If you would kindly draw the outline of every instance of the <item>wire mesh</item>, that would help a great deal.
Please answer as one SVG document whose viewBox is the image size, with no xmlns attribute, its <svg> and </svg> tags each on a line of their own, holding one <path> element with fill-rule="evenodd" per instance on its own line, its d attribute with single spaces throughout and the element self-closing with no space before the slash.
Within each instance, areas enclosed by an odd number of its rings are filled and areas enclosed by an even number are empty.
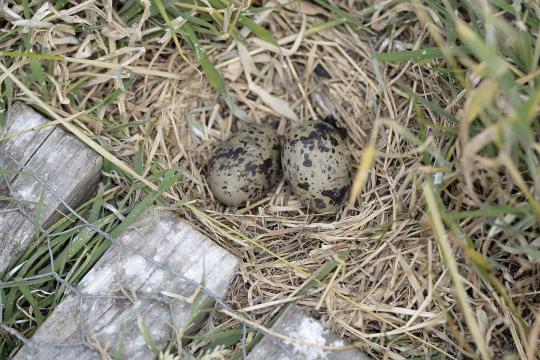
<svg viewBox="0 0 540 360">
<path fill-rule="evenodd" d="M 69 228 L 54 232 L 39 225 L 32 228 L 34 238 L 42 238 L 46 243 L 48 255 L 48 266 L 50 271 L 5 281 L 16 274 L 21 265 L 16 265 L 7 271 L 0 283 L 0 291 L 22 285 L 26 286 L 51 280 L 55 282 L 58 289 L 65 289 L 65 293 L 77 299 L 78 305 L 79 323 L 78 336 L 76 340 L 67 342 L 47 343 L 37 341 L 31 337 L 27 337 L 17 329 L 17 321 L 9 327 L 3 320 L 2 316 L 6 305 L 2 302 L 3 296 L 0 296 L 0 331 L 16 339 L 26 347 L 30 359 L 37 349 L 73 347 L 82 346 L 93 351 L 102 358 L 107 356 L 91 337 L 92 329 L 87 329 L 83 318 L 87 309 L 85 304 L 88 299 L 104 298 L 112 300 L 133 301 L 133 295 L 127 290 L 113 293 L 108 292 L 101 294 L 87 294 L 80 291 L 76 285 L 63 273 L 57 271 L 52 241 L 58 236 L 69 234 L 71 239 L 85 230 L 89 231 L 95 236 L 99 236 L 120 249 L 122 253 L 132 254 L 141 258 L 147 263 L 177 278 L 201 291 L 213 301 L 223 314 L 235 314 L 234 319 L 239 322 L 242 329 L 241 347 L 243 357 L 246 357 L 246 350 L 248 327 L 272 337 L 272 342 L 276 345 L 291 359 L 296 358 L 285 345 L 287 335 L 279 336 L 260 326 L 255 326 L 247 318 L 243 321 L 245 315 L 234 310 L 217 294 L 205 285 L 204 281 L 196 281 L 148 255 L 141 250 L 120 242 L 119 237 L 115 237 L 95 224 L 90 222 L 57 193 L 53 184 L 49 184 L 40 176 L 19 162 L 0 147 L 0 191 L 4 193 L 0 199 L 0 218 L 5 214 L 11 212 L 18 212 L 34 224 L 36 220 L 34 208 L 28 205 L 27 201 L 19 196 L 12 186 L 13 174 L 20 176 L 30 176 L 41 186 L 42 192 L 41 197 L 46 193 L 51 194 L 63 207 L 64 215 L 72 218 L 74 225 Z M 161 291 L 153 293 L 136 294 L 136 299 L 144 299 L 166 305 L 172 313 L 171 298 L 163 295 Z M 304 345 L 311 346 L 306 342 L 300 341 Z M 315 343 L 310 345 L 318 347 Z"/>
</svg>

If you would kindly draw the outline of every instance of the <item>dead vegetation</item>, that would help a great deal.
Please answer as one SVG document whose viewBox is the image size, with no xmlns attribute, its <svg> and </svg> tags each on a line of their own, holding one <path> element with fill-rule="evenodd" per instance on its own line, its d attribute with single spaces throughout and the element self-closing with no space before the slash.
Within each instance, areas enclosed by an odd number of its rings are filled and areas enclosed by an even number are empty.
<svg viewBox="0 0 540 360">
<path fill-rule="evenodd" d="M 539 127 L 535 116 L 530 124 L 533 138 L 528 159 L 522 161 L 493 138 L 507 123 L 488 131 L 496 122 L 474 121 L 482 110 L 491 115 L 490 103 L 496 103 L 509 116 L 518 110 L 507 104 L 506 90 L 478 68 L 482 60 L 466 53 L 455 56 L 461 67 L 421 50 L 439 45 L 436 35 L 444 26 L 437 9 L 394 1 L 373 2 L 336 1 L 355 21 L 320 5 L 326 1 L 284 1 L 265 2 L 267 9 L 251 16 L 274 36 L 275 44 L 234 21 L 239 9 L 248 9 L 249 3 L 231 5 L 231 10 L 212 10 L 210 5 L 186 3 L 176 7 L 192 15 L 226 19 L 218 26 L 221 36 L 198 33 L 199 44 L 191 47 L 179 37 L 179 49 L 160 14 L 145 0 L 131 19 L 121 5 L 95 1 L 68 4 L 59 13 L 40 1 L 30 3 L 31 21 L 23 20 L 23 6 L 4 7 L 0 52 L 25 52 L 24 40 L 29 39 L 35 52 L 62 57 L 37 58 L 4 54 L 1 62 L 56 114 L 73 122 L 102 147 L 156 185 L 165 171 L 177 168 L 183 175 L 169 195 L 187 202 L 165 202 L 242 260 L 241 270 L 228 295 L 228 302 L 260 324 L 266 324 L 283 304 L 294 300 L 345 338 L 379 359 L 501 357 L 534 359 L 538 354 L 539 313 L 538 234 L 538 176 L 528 172 L 538 168 Z M 240 209 L 226 209 L 214 201 L 205 182 L 204 167 L 216 143 L 247 122 L 268 123 L 283 133 L 294 123 L 323 117 L 332 113 L 347 131 L 358 174 L 355 191 L 359 194 L 337 215 L 314 215 L 299 203 L 283 180 L 268 197 Z M 106 200 L 114 206 L 128 192 L 132 179 L 112 164 L 105 173 L 112 191 Z M 16 99 L 29 100 L 28 93 L 15 86 L 3 72 L 0 76 L 4 105 Z M 238 328 L 238 322 L 222 314 L 217 324 L 209 324 L 200 334 Z M 202 71 L 197 46 L 202 47 L 225 81 Z M 329 264 L 333 270 L 305 294 L 298 291 Z M 188 345 L 192 353 L 205 347 L 209 341 L 199 340 Z M 241 345 L 238 341 L 219 353 L 228 358 Z M 380 58 L 376 54 L 407 53 L 404 59 Z M 490 93 L 476 102 L 474 86 Z M 465 88 L 451 70 L 459 71 L 471 88 Z M 235 26 L 246 42 L 236 41 L 231 27 Z M 183 19 L 170 19 L 173 25 L 181 27 Z M 516 82 L 528 75 L 522 71 Z M 135 201 L 140 194 L 128 193 Z"/>
</svg>

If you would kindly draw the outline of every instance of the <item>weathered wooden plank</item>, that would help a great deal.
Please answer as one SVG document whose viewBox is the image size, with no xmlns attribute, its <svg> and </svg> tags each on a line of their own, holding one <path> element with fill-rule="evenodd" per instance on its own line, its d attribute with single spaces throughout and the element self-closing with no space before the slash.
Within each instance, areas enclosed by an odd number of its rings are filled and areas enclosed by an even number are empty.
<svg viewBox="0 0 540 360">
<path fill-rule="evenodd" d="M 85 276 L 78 287 L 79 294 L 70 294 L 37 331 L 32 338 L 33 349 L 25 345 L 14 359 L 70 359 L 84 360 L 100 358 L 98 348 L 105 349 L 110 354 L 114 354 L 122 344 L 121 359 L 152 359 L 153 355 L 141 333 L 141 328 L 145 325 L 158 349 L 162 349 L 168 342 L 176 340 L 176 332 L 181 333 L 192 313 L 192 305 L 186 299 L 196 293 L 197 286 L 180 278 L 178 274 L 197 282 L 201 282 L 219 297 L 223 296 L 234 275 L 237 264 L 236 258 L 213 242 L 190 225 L 166 210 L 151 208 L 140 216 L 139 220 L 125 231 L 117 240 L 126 246 L 112 245 L 94 267 Z M 135 250 L 176 272 L 171 273 L 130 250 Z M 205 309 L 212 300 L 201 292 Z M 81 322 L 84 326 L 87 344 L 82 344 Z M 48 347 L 63 343 L 72 346 Z"/>
<path fill-rule="evenodd" d="M 6 119 L 6 122 L 0 131 L 0 137 L 9 137 L 5 140 L 0 142 L 0 155 L 3 151 L 4 155 L 1 159 L 3 168 L 12 169 L 17 170 L 16 162 L 24 166 L 32 156 L 54 129 L 54 126 L 47 127 L 32 131 L 24 132 L 28 130 L 47 123 L 47 120 L 41 115 L 28 106 L 21 102 L 16 102 L 9 108 Z M 5 184 L 6 178 L 9 182 L 15 175 L 9 174 L 5 176 L 0 176 L 0 187 Z M 4 156 L 8 154 L 11 156 Z"/>
<path fill-rule="evenodd" d="M 22 254 L 34 237 L 35 219 L 39 219 L 39 225 L 46 228 L 61 216 L 64 209 L 60 199 L 64 200 L 69 206 L 74 207 L 88 196 L 99 180 L 102 164 L 101 157 L 78 140 L 59 127 L 55 127 L 47 134 L 39 131 L 35 134 L 29 133 L 22 136 L 19 140 L 15 137 L 0 143 L 3 167 L 12 165 L 11 169 L 18 170 L 12 159 L 27 167 L 23 172 L 8 178 L 9 186 L 5 181 L 0 187 L 0 195 L 17 199 L 17 201 L 0 201 L 0 239 L 0 275 Z M 8 123 L 10 132 L 42 124 L 43 118 L 27 106 L 19 103 L 15 111 L 11 111 Z M 33 175 L 37 176 L 54 189 L 55 195 Z M 42 207 L 38 205 L 43 194 Z"/>
<path fill-rule="evenodd" d="M 269 360 L 320 360 L 324 359 L 333 360 L 369 360 L 368 355 L 357 349 L 338 350 L 334 351 L 308 346 L 304 346 L 297 343 L 288 343 L 282 340 L 269 338 L 269 336 L 265 336 L 247 356 L 247 360 L 258 360 L 262 359 Z M 281 316 L 272 327 L 272 331 L 301 341 L 308 344 L 314 344 L 322 346 L 342 347 L 348 344 L 317 321 L 307 315 L 295 305 L 291 305 Z"/>
</svg>

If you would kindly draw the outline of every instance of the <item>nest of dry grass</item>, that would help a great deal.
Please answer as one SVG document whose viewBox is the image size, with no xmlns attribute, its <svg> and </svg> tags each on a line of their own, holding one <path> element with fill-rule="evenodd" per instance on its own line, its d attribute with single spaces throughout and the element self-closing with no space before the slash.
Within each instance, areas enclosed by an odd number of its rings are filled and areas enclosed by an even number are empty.
<svg viewBox="0 0 540 360">
<path fill-rule="evenodd" d="M 363 2 L 341 2 L 351 15 L 362 19 L 362 30 L 346 23 L 323 30 L 321 25 L 333 18 L 330 12 L 306 0 L 254 15 L 279 41 L 276 47 L 241 28 L 248 43 L 240 46 L 229 37 L 203 37 L 199 41 L 227 82 L 228 93 L 238 108 L 230 107 L 200 72 L 197 55 L 185 44 L 180 55 L 169 34 L 155 31 L 156 24 L 144 21 L 130 29 L 117 14 L 118 9 L 87 0 L 82 10 L 71 13 L 92 25 L 106 18 L 107 24 L 85 34 L 75 33 L 76 23 L 60 16 L 50 21 L 55 27 L 30 29 L 29 34 L 47 53 L 123 65 L 123 69 L 108 69 L 95 62 L 52 62 L 49 106 L 64 117 L 102 103 L 94 114 L 77 116 L 75 122 L 116 157 L 133 166 L 143 152 L 142 176 L 152 177 L 174 167 L 184 174 L 173 193 L 201 212 L 194 212 L 177 203 L 168 204 L 241 260 L 241 270 L 228 295 L 228 302 L 239 310 L 246 310 L 259 325 L 267 323 L 283 303 L 293 300 L 345 338 L 376 357 L 397 359 L 413 357 L 465 358 L 475 355 L 475 340 L 464 317 L 426 209 L 422 184 L 433 179 L 441 194 L 441 202 L 449 211 L 464 213 L 480 209 L 478 199 L 518 205 L 528 200 L 517 193 L 514 181 L 488 164 L 481 164 L 466 178 L 459 162 L 467 145 L 450 139 L 443 130 L 456 131 L 456 125 L 430 107 L 420 105 L 418 96 L 455 115 L 463 108 L 464 94 L 452 92 L 459 85 L 436 70 L 446 66 L 446 60 L 436 59 L 423 64 L 411 62 L 382 62 L 373 54 L 416 49 L 431 40 L 424 24 L 416 19 L 412 8 L 388 0 L 373 8 Z M 269 124 L 284 132 L 296 122 L 312 120 L 333 114 L 341 127 L 346 128 L 355 163 L 360 167 L 370 145 L 374 150 L 373 161 L 358 198 L 336 215 L 309 214 L 283 181 L 266 198 L 240 209 L 227 209 L 214 201 L 205 180 L 204 168 L 217 142 L 225 138 L 248 121 Z M 463 216 L 456 221 L 477 252 L 494 264 L 492 274 L 507 292 L 515 308 L 488 281 L 478 275 L 460 239 L 451 234 L 448 239 L 475 320 L 494 358 L 510 353 L 525 355 L 536 342 L 529 329 L 539 311 L 539 261 L 516 249 L 538 241 L 538 220 L 507 215 L 494 217 Z M 336 265 L 330 274 L 305 295 L 297 291 L 330 262 Z M 107 175 L 122 195 L 127 180 L 113 168 Z M 125 65 L 173 74 L 172 79 L 127 69 Z M 238 327 L 238 323 L 223 316 L 215 327 L 222 330 Z M 21 58 L 10 66 L 18 76 L 27 59 Z M 23 34 L 0 46 L 0 51 L 11 50 Z M 120 95 L 107 104 L 102 101 L 120 88 Z M 443 154 L 445 165 L 433 165 L 438 154 Z M 190 349 L 199 349 L 205 342 L 193 342 Z M 393 17 L 407 12 L 398 23 Z M 30 88 L 42 96 L 38 85 Z M 15 98 L 26 98 L 17 90 Z M 129 46 L 117 47 L 122 40 Z"/>
</svg>

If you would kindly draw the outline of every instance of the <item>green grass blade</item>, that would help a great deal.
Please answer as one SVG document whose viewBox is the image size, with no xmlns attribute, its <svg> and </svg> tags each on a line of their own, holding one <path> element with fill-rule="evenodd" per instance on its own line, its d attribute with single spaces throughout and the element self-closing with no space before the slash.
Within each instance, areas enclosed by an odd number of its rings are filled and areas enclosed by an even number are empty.
<svg viewBox="0 0 540 360">
<path fill-rule="evenodd" d="M 239 19 L 239 23 L 248 28 L 259 38 L 272 44 L 277 45 L 277 41 L 273 34 L 264 28 L 259 25 L 254 21 L 244 15 L 240 15 Z"/>
<path fill-rule="evenodd" d="M 190 24 L 186 23 L 179 30 L 180 33 L 192 48 L 194 50 L 198 60 L 210 84 L 221 94 L 225 94 L 225 84 L 224 80 L 213 64 L 210 60 L 207 54 L 200 44 Z"/>
<path fill-rule="evenodd" d="M 381 53 L 376 55 L 379 60 L 385 62 L 396 62 L 413 61 L 417 62 L 422 61 L 427 61 L 444 57 L 444 53 L 440 48 L 436 47 L 427 47 L 416 50 L 385 53 Z M 464 48 L 462 47 L 458 47 L 451 50 L 457 53 L 463 52 Z"/>
</svg>

